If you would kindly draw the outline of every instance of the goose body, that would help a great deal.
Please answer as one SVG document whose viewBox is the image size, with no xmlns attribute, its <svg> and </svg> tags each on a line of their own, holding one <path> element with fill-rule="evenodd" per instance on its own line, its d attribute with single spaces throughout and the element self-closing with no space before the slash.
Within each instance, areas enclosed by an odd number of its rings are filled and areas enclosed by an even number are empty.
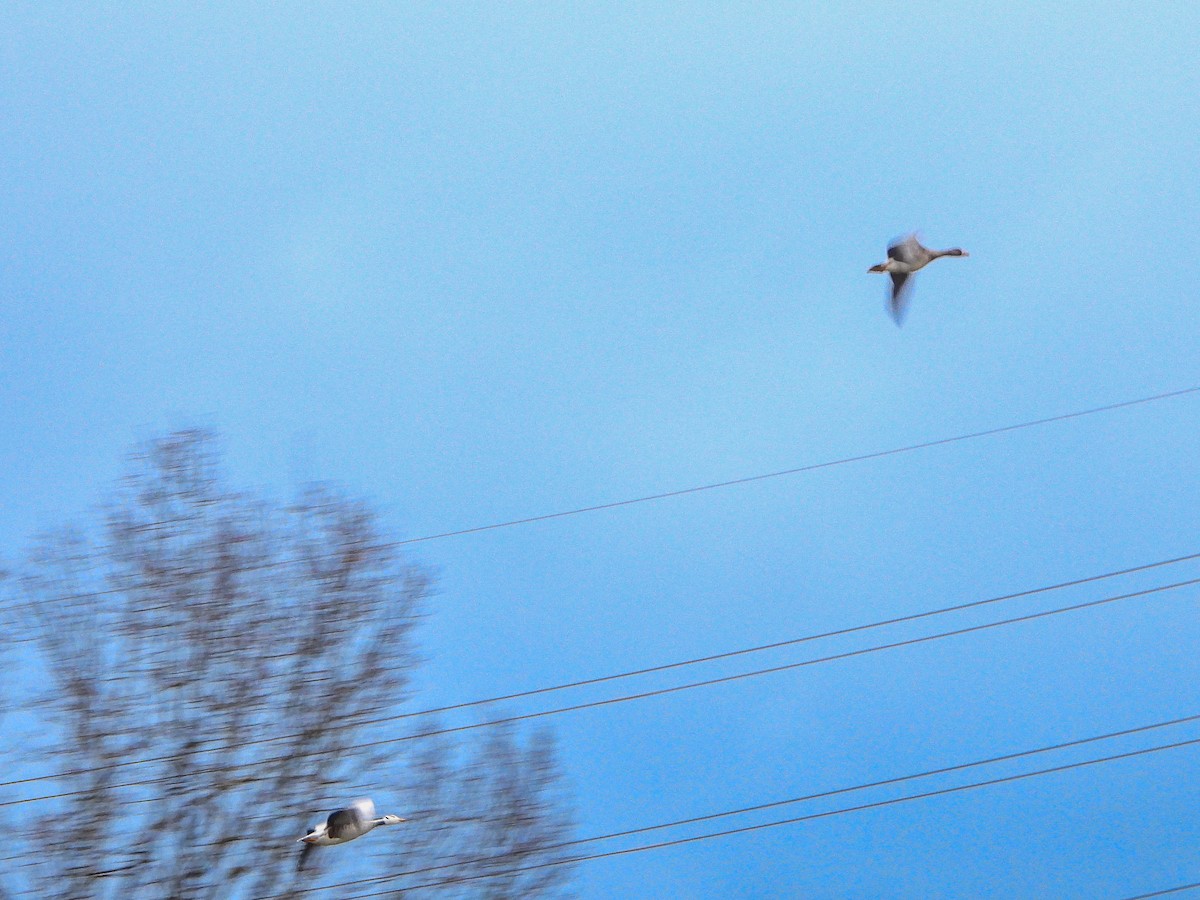
<svg viewBox="0 0 1200 900">
<path fill-rule="evenodd" d="M 964 257 L 970 255 L 959 247 L 942 250 L 933 250 L 922 245 L 915 234 L 911 234 L 890 244 L 887 251 L 888 259 L 883 263 L 871 267 L 868 272 L 885 272 L 891 275 L 892 285 L 890 300 L 891 313 L 898 326 L 902 321 L 908 300 L 908 294 L 911 289 L 911 275 L 936 259 L 949 256 Z"/>
<path fill-rule="evenodd" d="M 393 815 L 376 816 L 375 806 L 370 798 L 359 798 L 347 807 L 335 811 L 298 841 L 305 844 L 298 863 L 298 868 L 303 869 L 309 855 L 315 846 L 327 846 L 345 843 L 360 837 L 378 826 L 398 824 L 407 820 L 401 817 Z"/>
</svg>

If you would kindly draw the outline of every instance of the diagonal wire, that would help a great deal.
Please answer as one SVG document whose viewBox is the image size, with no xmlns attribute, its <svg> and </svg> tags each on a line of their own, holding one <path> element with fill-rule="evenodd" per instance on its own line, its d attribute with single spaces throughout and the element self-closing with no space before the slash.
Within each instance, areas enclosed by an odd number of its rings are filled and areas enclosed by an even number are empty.
<svg viewBox="0 0 1200 900">
<path fill-rule="evenodd" d="M 672 670 L 875 629 L 1036 595 L 1200 559 L 1200 552 L 1073 579 L 1044 586 L 921 612 L 790 639 L 632 670 L 433 708 L 366 719 L 359 724 L 366 726 L 467 709 Z M 0 782 L 0 788 L 86 774 L 93 772 L 168 761 L 228 749 L 225 745 L 192 748 L 182 753 L 129 760 Z M 295 739 L 302 736 L 298 732 L 245 741 L 239 747 L 261 745 Z"/>
<path fill-rule="evenodd" d="M 871 460 L 1067 421 L 1197 393 L 1200 389 L 1199 385 L 1037 419 L 856 455 L 727 480 L 597 504 L 424 535 L 372 545 L 371 549 L 382 550 L 506 528 L 650 502 Z M 127 588 L 114 587 L 79 593 L 56 598 L 60 602 L 123 593 Z M 246 572 L 277 568 L 302 562 L 288 558 L 243 566 L 239 571 Z M 301 560 L 309 564 L 313 560 Z"/>
<path fill-rule="evenodd" d="M 576 839 L 539 846 L 538 851 L 542 853 L 668 829 L 842 795 L 965 770 L 1085 745 L 1193 722 L 1200 720 L 1199 713 L 1170 720 L 1059 743 L 1025 751 L 1014 752 L 985 759 L 943 767 L 912 774 L 780 800 L 658 824 L 629 829 L 587 838 Z M 335 887 L 357 886 L 380 883 L 402 877 L 470 865 L 504 861 L 507 857 L 501 855 L 484 857 L 408 870 L 404 872 L 327 885 L 292 890 L 293 894 L 310 893 Z"/>
<path fill-rule="evenodd" d="M 872 460 L 1075 419 L 1199 392 L 1200 385 L 1145 397 L 988 429 L 823 462 L 808 464 L 776 471 L 588 506 L 411 538 L 395 542 L 395 546 L 400 546 L 477 533 L 650 502 L 808 472 L 847 464 Z"/>
<path fill-rule="evenodd" d="M 662 849 L 827 818 L 972 790 L 1151 754 L 1200 744 L 1200 737 L 1166 744 L 1007 776 L 847 807 L 671 840 L 513 867 L 509 869 L 443 879 L 403 887 L 407 890 L 437 887 L 503 876 Z M 353 895 L 356 900 L 392 894 L 388 891 Z M 394 879 L 409 876 L 407 871 L 386 877 Z M 326 888 L 341 887 L 345 884 L 333 884 Z"/>
<path fill-rule="evenodd" d="M 1197 889 L 1200 889 L 1200 881 L 1188 884 L 1182 885 L 1138 895 L 1134 897 L 1123 898 L 1125 900 L 1149 900 L 1153 898 L 1176 894 Z"/>
<path fill-rule="evenodd" d="M 979 632 L 999 627 L 1097 607 L 1125 600 L 1153 595 L 1200 583 L 1200 577 L 1187 580 L 967 627 L 828 655 L 810 659 L 678 685 L 500 718 L 359 743 L 358 750 L 440 735 L 461 732 L 649 698 L 791 670 L 838 660 L 847 659 L 887 650 L 927 643 L 945 638 Z M 87 789 L 73 790 L 0 802 L 0 808 L 85 794 Z M 279 756 L 209 771 L 227 771 L 231 768 L 247 768 L 287 762 L 316 751 L 297 750 L 286 756 Z M 109 785 L 111 789 L 177 782 L 179 776 L 164 776 L 156 778 L 135 780 Z M 208 771 L 198 771 L 193 776 L 208 775 Z M 130 802 L 154 802 L 150 798 Z"/>
</svg>

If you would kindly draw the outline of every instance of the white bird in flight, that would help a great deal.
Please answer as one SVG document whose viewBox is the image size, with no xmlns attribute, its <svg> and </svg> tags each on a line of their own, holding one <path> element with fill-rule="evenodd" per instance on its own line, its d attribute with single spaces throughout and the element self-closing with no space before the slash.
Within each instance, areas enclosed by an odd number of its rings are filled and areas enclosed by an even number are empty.
<svg viewBox="0 0 1200 900">
<path fill-rule="evenodd" d="M 369 798 L 359 798 L 346 807 L 332 812 L 325 821 L 319 824 L 297 841 L 305 844 L 298 862 L 298 869 L 303 869 L 309 855 L 316 846 L 326 846 L 344 843 L 355 839 L 365 834 L 377 826 L 398 824 L 408 820 L 395 815 L 385 815 L 377 818 L 373 801 Z"/>
<path fill-rule="evenodd" d="M 890 274 L 892 281 L 890 304 L 891 313 L 897 325 L 901 324 L 907 306 L 909 292 L 911 288 L 910 276 L 936 259 L 943 257 L 965 257 L 970 255 L 960 248 L 933 250 L 922 246 L 915 233 L 892 242 L 887 249 L 888 260 L 871 267 L 867 272 L 885 272 Z"/>
</svg>

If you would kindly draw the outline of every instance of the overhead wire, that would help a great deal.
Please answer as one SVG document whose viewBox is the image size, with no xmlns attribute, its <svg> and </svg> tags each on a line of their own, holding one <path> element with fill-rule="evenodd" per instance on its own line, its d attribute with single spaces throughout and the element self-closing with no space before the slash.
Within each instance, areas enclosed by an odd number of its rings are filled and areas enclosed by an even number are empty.
<svg viewBox="0 0 1200 900">
<path fill-rule="evenodd" d="M 624 695 L 594 700 L 555 708 L 512 715 L 480 722 L 469 723 L 357 743 L 355 749 L 364 749 L 441 735 L 467 731 L 672 694 L 697 688 L 733 682 L 903 647 L 914 646 L 950 637 L 980 632 L 1004 626 L 1097 607 L 1125 600 L 1149 596 L 1198 584 L 1200 577 L 994 621 L 897 641 L 844 651 L 819 657 Z M 276 763 L 285 763 L 315 751 L 297 750 L 289 755 L 275 757 L 190 773 L 194 777 L 212 772 L 223 772 L 233 768 L 249 768 Z M 0 808 L 87 794 L 86 788 L 30 797 L 0 801 Z M 106 786 L 112 789 L 179 782 L 180 775 L 132 780 Z M 127 802 L 151 802 L 147 800 L 131 800 Z"/>
<path fill-rule="evenodd" d="M 1200 744 L 1199 737 L 1090 759 L 954 786 L 777 820 L 636 846 L 574 856 L 492 871 L 403 886 L 404 891 L 437 887 L 504 876 L 663 849 L 854 813 L 973 790 L 1152 754 Z M 406 871 L 386 876 L 321 886 L 319 890 L 351 886 L 369 881 L 374 884 L 409 877 L 412 873 Z M 355 900 L 386 895 L 393 892 L 389 891 L 350 895 Z"/>
<path fill-rule="evenodd" d="M 1122 898 L 1124 900 L 1149 900 L 1153 898 L 1171 895 L 1193 890 L 1200 889 L 1200 882 L 1194 882 L 1189 884 L 1179 885 L 1174 887 L 1137 895 L 1138 896 Z"/>
<path fill-rule="evenodd" d="M 817 463 L 802 465 L 781 470 L 593 505 L 416 537 L 394 542 L 398 546 L 437 540 L 628 506 L 809 472 L 832 467 L 882 458 L 1074 419 L 1199 392 L 1200 385 L 1145 397 L 988 429 Z"/>
<path fill-rule="evenodd" d="M 814 634 L 606 675 L 415 711 L 365 719 L 359 724 L 367 726 L 456 711 L 653 674 L 811 642 L 919 620 L 1041 594 L 1200 559 L 1200 552 L 1184 555 L 987 598 Z M 0 782 L 0 788 L 74 776 L 95 772 L 180 759 L 229 749 L 227 744 L 192 748 L 177 754 L 126 760 Z M 296 739 L 302 734 L 288 733 L 241 742 L 238 747 L 261 745 Z"/>
<path fill-rule="evenodd" d="M 1200 721 L 1200 713 L 1164 721 L 1115 731 L 1100 735 L 1066 741 L 1033 749 L 1008 753 L 980 760 L 946 766 L 921 772 L 779 800 L 756 804 L 734 809 L 589 837 L 556 842 L 539 846 L 538 851 L 543 853 L 685 826 L 843 795 L 966 770 L 1115 739 Z M 291 894 L 311 893 L 332 888 L 380 883 L 397 878 L 469 865 L 501 861 L 507 857 L 501 855 L 482 857 L 408 870 L 403 873 L 384 875 L 333 884 L 294 889 Z"/>
<path fill-rule="evenodd" d="M 370 549 L 385 550 L 416 544 L 618 508 L 783 477 L 928 449 L 1090 416 L 1193 394 L 1200 392 L 1199 385 L 1050 416 L 851 456 L 778 470 L 629 498 L 507 520 L 372 544 Z M 111 587 L 56 597 L 56 603 L 123 593 L 129 589 L 123 587 Z M 251 564 L 239 568 L 241 572 L 266 570 L 301 563 L 312 563 L 307 559 L 287 559 Z M 337 554 L 331 554 L 329 559 L 336 559 Z"/>
</svg>

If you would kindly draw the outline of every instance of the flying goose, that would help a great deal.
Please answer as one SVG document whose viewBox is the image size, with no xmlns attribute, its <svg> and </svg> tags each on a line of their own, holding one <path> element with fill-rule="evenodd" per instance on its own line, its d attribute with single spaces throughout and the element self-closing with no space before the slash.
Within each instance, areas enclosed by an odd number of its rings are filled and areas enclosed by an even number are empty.
<svg viewBox="0 0 1200 900">
<path fill-rule="evenodd" d="M 907 306 L 909 290 L 911 290 L 910 276 L 937 258 L 950 256 L 965 257 L 970 254 L 958 247 L 944 250 L 933 250 L 922 246 L 915 233 L 892 242 L 887 249 L 888 258 L 886 262 L 871 267 L 868 272 L 886 272 L 890 274 L 892 281 L 890 304 L 891 313 L 898 326 L 901 324 Z"/>
<path fill-rule="evenodd" d="M 361 798 L 354 801 L 347 807 L 332 812 L 325 821 L 319 824 L 297 841 L 305 844 L 298 861 L 298 869 L 302 871 L 309 855 L 315 846 L 326 846 L 344 843 L 360 837 L 379 825 L 392 825 L 406 822 L 404 818 L 393 815 L 377 817 L 373 801 L 369 798 Z"/>
</svg>

